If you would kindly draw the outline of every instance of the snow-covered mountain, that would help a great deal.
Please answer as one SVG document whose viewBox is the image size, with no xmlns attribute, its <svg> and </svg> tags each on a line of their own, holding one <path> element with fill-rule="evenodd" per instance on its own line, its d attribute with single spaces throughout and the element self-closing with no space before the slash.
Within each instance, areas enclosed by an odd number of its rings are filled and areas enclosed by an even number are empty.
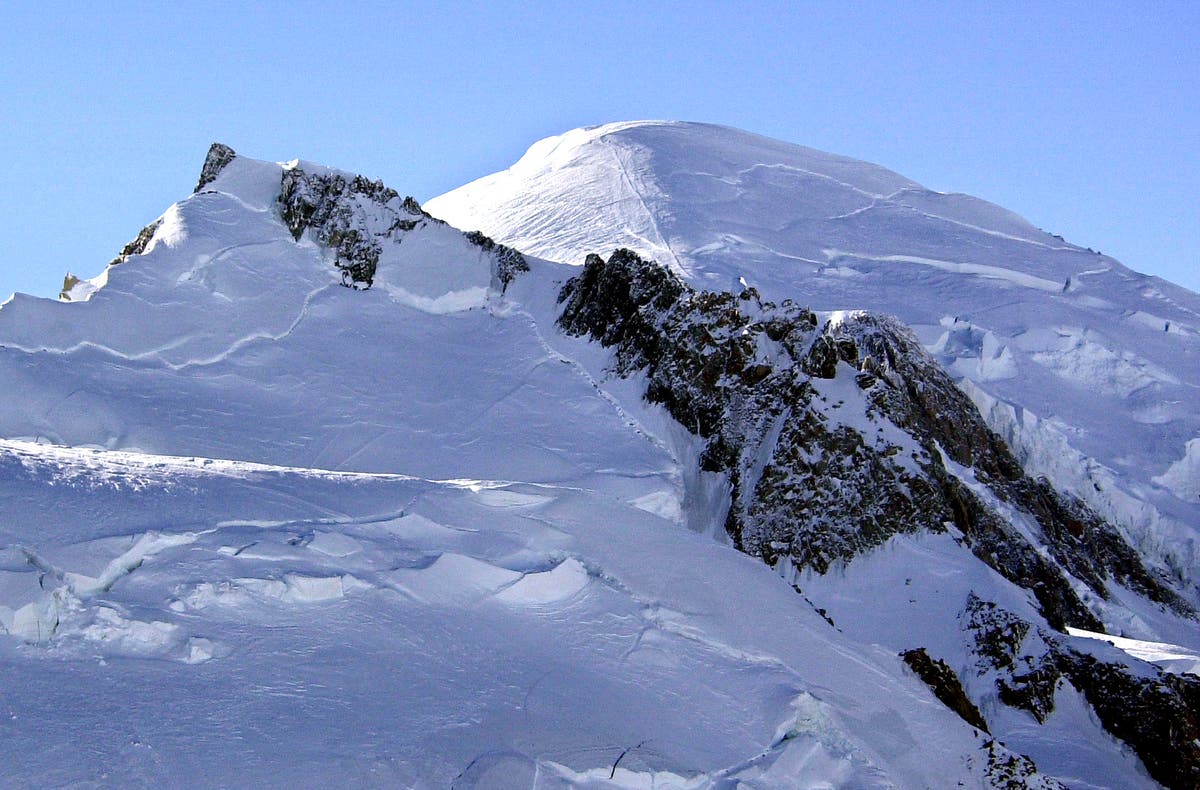
<svg viewBox="0 0 1200 790">
<path fill-rule="evenodd" d="M 1190 586 L 1200 579 L 1200 295 L 1165 281 L 1133 272 L 1115 260 L 1042 231 L 1007 210 L 966 195 L 936 193 L 884 168 L 722 127 L 680 122 L 630 122 L 576 130 L 538 142 L 513 166 L 427 202 L 429 211 L 457 226 L 475 228 L 528 253 L 580 264 L 586 254 L 626 247 L 672 267 L 697 287 L 738 291 L 743 280 L 771 300 L 790 298 L 815 310 L 863 309 L 899 316 L 961 381 L 992 427 L 1009 442 L 1030 474 L 1048 476 L 1117 524 L 1140 549 L 1181 573 Z"/>
<path fill-rule="evenodd" d="M 489 192 L 476 183 L 430 204 L 446 214 L 469 205 L 463 233 L 377 181 L 301 161 L 275 164 L 214 144 L 195 192 L 149 224 L 106 270 L 88 281 L 69 276 L 60 302 L 16 295 L 0 308 L 0 661 L 10 679 L 0 714 L 7 783 L 394 787 L 1186 787 L 1200 775 L 1200 660 L 1186 460 L 1150 482 L 1092 452 L 1091 478 L 1120 495 L 1080 496 L 1080 476 L 1041 466 L 1056 435 L 1063 470 L 1091 451 L 1062 416 L 1083 400 L 1065 396 L 1061 412 L 1007 399 L 996 387 L 1020 385 L 1056 404 L 1050 377 L 1109 360 L 1087 344 L 1058 368 L 1000 331 L 963 315 L 932 342 L 918 303 L 884 306 L 886 263 L 831 235 L 840 262 L 801 265 L 758 246 L 774 211 L 781 228 L 793 215 L 843 212 L 839 189 L 952 205 L 893 218 L 895 240 L 929 235 L 953 211 L 962 232 L 1019 243 L 1021 221 L 971 200 L 921 193 L 915 185 L 875 167 L 708 126 L 636 124 L 581 131 L 537 146 Z M 916 271 L 953 280 L 967 302 L 1045 276 L 974 259 L 907 266 L 892 295 L 922 292 Z M 1136 397 L 1165 399 L 1162 382 L 1110 399 L 1126 411 L 1104 416 L 1096 430 L 1119 431 Z M 1032 328 L 1057 324 L 1056 300 L 1018 306 Z M 717 240 L 687 246 L 660 229 L 713 225 Z M 1172 322 L 1196 297 L 1155 281 Z M 1063 321 L 1106 310 L 1065 289 Z M 1185 431 L 1197 419 L 1186 396 L 1164 424 Z M 828 295 L 861 298 L 821 303 L 801 286 L 831 278 Z M 1179 393 L 1196 371 L 1159 360 Z M 786 187 L 802 168 L 831 193 Z M 1194 354 L 1191 325 L 1160 334 Z M 979 375 L 989 365 L 1012 365 L 1008 379 Z M 730 211 L 759 218 L 734 234 Z"/>
</svg>

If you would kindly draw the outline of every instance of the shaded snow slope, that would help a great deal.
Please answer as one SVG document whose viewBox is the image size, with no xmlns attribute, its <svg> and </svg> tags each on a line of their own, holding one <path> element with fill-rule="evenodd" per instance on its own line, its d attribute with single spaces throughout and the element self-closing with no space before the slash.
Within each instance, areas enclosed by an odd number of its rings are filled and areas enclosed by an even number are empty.
<svg viewBox="0 0 1200 790">
<path fill-rule="evenodd" d="M 680 122 L 633 122 L 581 129 L 538 142 L 514 166 L 429 201 L 428 210 L 461 227 L 474 227 L 529 252 L 580 265 L 586 253 L 627 247 L 670 265 L 699 287 L 738 292 L 743 280 L 772 300 L 789 297 L 818 310 L 864 309 L 895 314 L 915 329 L 922 340 L 961 381 L 994 428 L 1011 443 L 1030 474 L 1048 476 L 1119 525 L 1152 562 L 1182 573 L 1192 585 L 1200 581 L 1200 503 L 1196 496 L 1192 447 L 1200 433 L 1200 296 L 1167 282 L 1133 272 L 1111 258 L 1054 237 L 1006 210 L 969 196 L 934 192 L 883 168 L 723 127 Z"/>
</svg>

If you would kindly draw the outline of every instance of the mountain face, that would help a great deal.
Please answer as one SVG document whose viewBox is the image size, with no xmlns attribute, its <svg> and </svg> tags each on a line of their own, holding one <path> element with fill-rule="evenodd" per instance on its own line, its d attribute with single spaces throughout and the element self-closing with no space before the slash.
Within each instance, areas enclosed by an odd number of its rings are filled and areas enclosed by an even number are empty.
<svg viewBox="0 0 1200 790">
<path fill-rule="evenodd" d="M 772 302 L 788 299 L 816 311 L 863 310 L 897 316 L 956 379 L 1030 474 L 1049 478 L 1115 524 L 1137 548 L 1194 588 L 1200 576 L 1195 530 L 1200 524 L 1197 455 L 1200 449 L 1200 296 L 1160 279 L 1137 274 L 1107 256 L 1065 242 L 1003 209 L 966 195 L 937 193 L 877 166 L 721 127 L 679 122 L 632 122 L 577 130 L 538 142 L 514 166 L 427 202 L 431 213 L 461 227 L 474 227 L 525 252 L 574 263 L 622 246 L 666 265 L 698 288 L 737 293 L 747 283 Z"/>
<path fill-rule="evenodd" d="M 574 132 L 536 145 L 514 168 L 422 206 L 376 181 L 309 163 L 261 163 L 214 144 L 194 192 L 144 229 L 97 278 L 68 278 L 59 303 L 17 295 L 0 309 L 0 662 L 13 682 L 0 725 L 10 746 L 6 782 L 436 786 L 899 787 L 1194 787 L 1200 777 L 1200 643 L 1193 555 L 1190 456 L 1136 474 L 1087 442 L 1121 435 L 1123 457 L 1158 457 L 1124 429 L 1137 403 L 1158 409 L 1160 433 L 1196 428 L 1196 409 L 1167 400 L 1187 391 L 1195 371 L 1159 355 L 1194 352 L 1187 292 L 1147 278 L 1172 326 L 1153 334 L 1132 314 L 1106 324 L 1097 319 L 1149 295 L 1115 287 L 1102 306 L 1092 284 L 1138 280 L 1116 262 L 1041 235 L 1010 214 L 969 198 L 933 194 L 883 169 L 725 129 L 685 124 L 628 124 Z M 1116 382 L 1133 370 L 1154 380 L 1122 395 L 1100 392 L 1091 407 L 1062 388 L 1070 377 Z M 1035 335 L 1091 316 L 1085 332 L 1046 358 L 1003 321 Z M 1081 261 L 1110 266 L 1056 292 L 1032 286 Z M 803 262 L 819 238 L 847 252 Z M 918 317 L 963 306 L 956 322 Z M 944 300 L 926 292 L 936 272 Z"/>
<path fill-rule="evenodd" d="M 837 315 L 821 323 L 812 311 L 762 302 L 756 293 L 697 293 L 668 271 L 621 249 L 606 261 L 591 255 L 579 277 L 568 282 L 560 298 L 566 305 L 559 323 L 566 331 L 616 346 L 617 372 L 647 371 L 646 400 L 664 404 L 675 419 L 709 440 L 700 460 L 702 468 L 727 474 L 733 486 L 726 527 L 738 548 L 775 566 L 782 562 L 826 574 L 834 562 L 848 560 L 902 532 L 958 530 L 980 559 L 1014 583 L 1031 582 L 1047 621 L 1059 629 L 1070 619 L 1076 626 L 1101 627 L 1067 582 L 1071 576 L 1105 599 L 1111 580 L 1190 617 L 1194 609 L 1170 588 L 1170 578 L 1151 573 L 1115 530 L 1078 501 L 1059 494 L 1047 481 L 1030 479 L 962 393 L 896 320 L 868 314 Z M 995 509 L 998 502 L 1011 504 L 1035 519 L 1057 571 Z"/>
<path fill-rule="evenodd" d="M 702 469 L 723 473 L 732 486 L 725 527 L 735 546 L 795 579 L 799 571 L 827 575 L 836 562 L 853 574 L 855 558 L 902 534 L 949 535 L 960 553 L 968 552 L 1002 578 L 1033 593 L 1040 628 L 970 591 L 954 621 L 967 622 L 976 642 L 966 650 L 977 666 L 998 671 L 992 681 L 999 702 L 1047 721 L 1062 681 L 1082 694 L 1106 729 L 1137 751 L 1154 777 L 1171 786 L 1190 786 L 1200 779 L 1200 712 L 1195 707 L 1200 678 L 1144 675 L 1126 662 L 1099 659 L 1050 634 L 1073 628 L 1101 632 L 1105 626 L 1084 601 L 1095 600 L 1102 611 L 1130 592 L 1185 620 L 1195 621 L 1196 613 L 1163 572 L 1149 569 L 1116 530 L 1079 500 L 1025 474 L 998 435 L 987 429 L 977 409 L 895 319 L 867 314 L 836 314 L 824 320 L 793 304 L 764 303 L 751 288 L 738 294 L 697 292 L 667 269 L 620 249 L 606 261 L 593 254 L 562 292 L 561 329 L 615 347 L 614 373 L 644 373 L 646 400 L 663 404 L 675 419 L 708 440 L 698 460 Z M 901 652 L 906 661 L 963 720 L 987 731 L 988 724 L 950 667 L 915 644 Z M 905 644 L 934 637 L 910 622 Z M 903 619 L 904 607 L 894 598 L 874 603 Z M 1034 629 L 1041 644 L 1033 655 L 1021 654 Z M 930 630 L 955 626 L 943 620 Z"/>
</svg>

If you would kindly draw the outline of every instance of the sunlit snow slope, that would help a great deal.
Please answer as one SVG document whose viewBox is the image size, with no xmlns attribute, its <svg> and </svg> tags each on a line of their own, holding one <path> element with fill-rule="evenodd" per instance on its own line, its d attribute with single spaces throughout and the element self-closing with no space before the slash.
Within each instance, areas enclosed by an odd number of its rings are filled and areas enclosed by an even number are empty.
<svg viewBox="0 0 1200 790">
<path fill-rule="evenodd" d="M 1035 782 L 1042 778 L 936 700 L 889 646 L 835 629 L 773 569 L 713 539 L 720 482 L 697 478 L 693 439 L 637 396 L 633 383 L 597 381 L 608 356 L 597 345 L 557 333 L 555 295 L 572 269 L 538 260 L 507 289 L 498 273 L 503 257 L 377 185 L 307 163 L 259 163 L 227 152 L 194 195 L 171 207 L 105 274 L 61 303 L 18 295 L 0 308 L 0 632 L 0 739 L 5 745 L 0 784 L 162 786 L 799 786 L 894 787 L 987 786 L 1010 769 Z M 343 288 L 342 251 L 378 244 L 370 290 Z M 280 207 L 281 182 L 301 176 L 338 199 Z M 1121 756 L 1112 770 L 1146 782 L 1135 761 Z M 1030 609 L 1021 592 L 1006 588 L 1022 613 Z"/>
<path fill-rule="evenodd" d="M 1176 285 L 1131 271 L 1115 260 L 1040 230 L 1009 211 L 967 195 L 936 193 L 884 168 L 723 127 L 681 122 L 630 122 L 576 130 L 538 142 L 513 166 L 429 201 L 428 210 L 462 228 L 476 228 L 528 252 L 578 264 L 586 254 L 625 246 L 673 267 L 699 288 L 739 291 L 742 279 L 773 300 L 790 297 L 817 310 L 864 309 L 894 314 L 914 328 L 928 348 L 956 375 L 996 431 L 1009 441 L 1031 474 L 1047 476 L 1115 522 L 1152 561 L 1178 570 L 1192 586 L 1200 581 L 1200 296 Z"/>
</svg>

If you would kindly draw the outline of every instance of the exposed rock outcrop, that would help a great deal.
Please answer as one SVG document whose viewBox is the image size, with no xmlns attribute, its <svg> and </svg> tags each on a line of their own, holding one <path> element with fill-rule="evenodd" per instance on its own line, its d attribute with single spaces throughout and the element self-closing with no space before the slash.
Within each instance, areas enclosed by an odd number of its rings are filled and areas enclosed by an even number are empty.
<svg viewBox="0 0 1200 790">
<path fill-rule="evenodd" d="M 389 212 L 390 225 L 385 233 L 411 230 L 421 221 L 429 219 L 412 198 L 400 199 L 397 193 L 377 181 L 371 181 L 361 176 L 347 177 L 339 173 L 309 173 L 299 167 L 292 167 L 283 172 L 279 201 L 283 220 L 297 241 L 310 228 L 317 242 L 335 252 L 334 265 L 341 270 L 343 285 L 357 289 L 369 288 L 373 283 L 382 249 L 380 241 L 370 227 L 363 204 L 372 204 Z"/>
<path fill-rule="evenodd" d="M 284 169 L 278 201 L 282 218 L 297 242 L 309 231 L 314 242 L 334 252 L 334 264 L 341 272 L 343 285 L 362 290 L 373 285 L 385 244 L 402 244 L 406 234 L 428 224 L 446 225 L 424 211 L 411 195 L 404 198 L 381 182 L 331 171 L 310 172 L 297 165 Z M 492 286 L 502 293 L 519 274 L 529 271 L 528 263 L 519 251 L 498 243 L 477 231 L 463 234 L 465 240 L 479 248 L 491 259 Z"/>
<path fill-rule="evenodd" d="M 529 266 L 523 254 L 513 248 L 497 243 L 479 230 L 464 233 L 465 237 L 468 241 L 495 256 L 494 277 L 497 285 L 502 293 L 506 292 L 508 286 L 518 275 L 530 271 Z"/>
<path fill-rule="evenodd" d="M 1064 636 L 1044 631 L 994 603 L 971 596 L 963 618 L 975 654 L 980 657 L 977 668 L 980 677 L 991 677 L 1001 702 L 1029 713 L 1042 724 L 1055 712 L 1057 692 L 1067 685 L 1081 694 L 1107 732 L 1128 744 L 1138 754 L 1150 775 L 1168 787 L 1195 787 L 1200 785 L 1200 678 L 1169 673 L 1120 653 L 1120 660 L 1093 654 Z"/>
<path fill-rule="evenodd" d="M 932 691 L 937 698 L 969 724 L 985 732 L 989 732 L 988 726 L 980 711 L 967 695 L 957 675 L 944 661 L 930 657 L 924 648 L 915 648 L 901 653 L 903 660 Z"/>
<path fill-rule="evenodd" d="M 987 428 L 976 408 L 903 325 L 890 317 L 861 313 L 841 314 L 825 319 L 792 303 L 763 303 L 751 288 L 738 295 L 696 291 L 667 269 L 620 249 L 607 260 L 591 254 L 581 274 L 563 286 L 560 325 L 568 334 L 587 335 L 615 350 L 614 370 L 620 375 L 645 374 L 647 400 L 663 404 L 680 424 L 708 441 L 701 462 L 706 470 L 728 473 L 733 488 L 726 528 L 737 547 L 773 566 L 784 560 L 822 573 L 900 533 L 955 531 L 975 555 L 1009 580 L 1030 590 L 1052 627 L 1102 628 L 1071 585 L 1072 576 L 1106 599 L 1108 581 L 1119 582 L 1156 601 L 1191 612 L 1162 575 L 1147 569 L 1114 529 L 1081 504 L 1026 476 L 1001 439 Z M 1043 546 L 1031 544 L 1001 511 L 1011 511 L 1040 530 Z"/>
<path fill-rule="evenodd" d="M 162 223 L 162 219 L 158 219 L 144 227 L 133 240 L 124 246 L 120 252 L 109 264 L 110 266 L 122 264 L 131 256 L 143 254 Z"/>
<path fill-rule="evenodd" d="M 1040 773 L 1034 763 L 1026 756 L 1014 753 L 993 739 L 986 742 L 984 746 L 988 759 L 986 775 L 989 786 L 997 790 L 1065 790 L 1065 786 L 1055 780 Z"/>
<path fill-rule="evenodd" d="M 74 288 L 81 282 L 80 278 L 69 272 L 64 277 L 63 284 L 58 298 L 62 301 L 72 301 L 71 293 Z"/>
<path fill-rule="evenodd" d="M 228 146 L 215 141 L 210 147 L 201 171 L 197 185 L 194 189 L 194 193 L 198 192 L 217 178 L 220 173 L 236 156 L 235 151 Z"/>
</svg>

